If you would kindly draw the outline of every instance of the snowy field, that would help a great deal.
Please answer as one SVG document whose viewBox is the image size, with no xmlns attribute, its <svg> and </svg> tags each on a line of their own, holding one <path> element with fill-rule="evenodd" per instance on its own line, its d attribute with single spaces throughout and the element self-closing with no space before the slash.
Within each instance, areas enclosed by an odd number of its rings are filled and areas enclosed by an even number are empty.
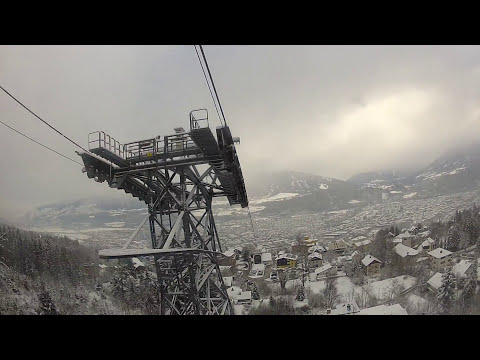
<svg viewBox="0 0 480 360">
<path fill-rule="evenodd" d="M 400 292 L 408 289 L 412 287 L 416 284 L 417 280 L 416 278 L 408 275 L 402 275 L 394 278 L 384 279 L 386 280 L 372 282 L 368 284 L 363 286 L 363 287 L 368 294 L 375 297 L 380 300 L 387 300 L 391 296 L 392 292 Z"/>
<path fill-rule="evenodd" d="M 406 300 L 406 305 L 405 307 L 409 315 L 410 314 L 420 314 L 424 312 L 428 309 L 429 303 L 427 300 L 417 295 L 413 294 L 409 294 Z"/>
<path fill-rule="evenodd" d="M 266 202 L 288 200 L 297 196 L 299 196 L 299 194 L 297 193 L 280 193 L 273 196 L 268 197 L 256 200 L 251 200 L 250 203 L 253 204 L 258 204 Z"/>
<path fill-rule="evenodd" d="M 362 286 L 355 285 L 348 276 L 343 276 L 335 278 L 338 293 L 340 296 L 338 303 L 348 302 L 358 297 L 374 297 L 382 301 L 398 295 L 399 293 L 416 285 L 417 279 L 414 277 L 406 275 L 396 277 L 379 281 L 373 281 Z M 416 295 L 410 294 L 408 300 L 410 311 L 415 312 L 422 311 L 428 302 L 424 299 Z M 318 294 L 322 293 L 326 285 L 325 280 L 316 281 L 308 280 L 305 283 L 305 288 L 310 290 L 314 294 Z M 301 279 L 295 279 L 286 281 L 286 289 L 291 290 L 301 286 Z M 280 283 L 268 283 L 272 290 L 280 291 Z"/>
<path fill-rule="evenodd" d="M 343 276 L 335 279 L 336 284 L 338 293 L 340 296 L 339 302 L 347 302 L 351 300 L 356 295 L 362 295 L 364 291 L 361 286 L 354 285 L 349 277 Z M 318 294 L 324 290 L 326 285 L 325 280 L 321 280 L 317 281 L 305 281 L 305 289 L 310 289 L 311 293 Z M 293 289 L 301 285 L 301 279 L 295 279 L 293 280 L 288 280 L 286 283 L 286 289 Z M 272 289 L 279 290 L 281 284 L 277 283 L 268 284 Z"/>
<path fill-rule="evenodd" d="M 361 295 L 364 291 L 360 286 L 354 285 L 349 277 L 343 276 L 345 277 L 339 277 L 335 279 L 338 293 L 340 296 L 340 302 L 347 302 L 354 298 L 355 295 Z M 317 294 L 322 292 L 325 288 L 325 280 L 319 281 L 311 281 L 306 283 L 305 287 L 310 289 L 313 293 Z"/>
</svg>

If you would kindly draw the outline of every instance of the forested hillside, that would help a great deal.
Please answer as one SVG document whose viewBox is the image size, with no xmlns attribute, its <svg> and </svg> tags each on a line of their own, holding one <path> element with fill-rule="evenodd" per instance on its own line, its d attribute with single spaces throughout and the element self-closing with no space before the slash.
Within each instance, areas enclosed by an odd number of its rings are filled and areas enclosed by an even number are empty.
<svg viewBox="0 0 480 360">
<path fill-rule="evenodd" d="M 102 265 L 103 269 L 99 268 L 100 262 L 97 255 L 98 248 L 87 247 L 65 237 L 60 237 L 28 231 L 24 231 L 11 226 L 0 225 L 0 314 L 129 314 L 158 313 L 158 299 L 155 275 L 146 268 L 137 270 L 133 267 L 131 260 L 109 262 Z"/>
</svg>

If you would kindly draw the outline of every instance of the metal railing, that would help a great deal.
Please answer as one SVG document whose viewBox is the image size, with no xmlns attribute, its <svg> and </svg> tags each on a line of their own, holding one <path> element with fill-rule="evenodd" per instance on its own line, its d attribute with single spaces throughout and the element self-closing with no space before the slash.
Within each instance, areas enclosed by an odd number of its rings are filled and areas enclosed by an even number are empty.
<svg viewBox="0 0 480 360">
<path fill-rule="evenodd" d="M 206 109 L 197 109 L 190 112 L 190 128 L 191 130 L 201 128 L 203 127 L 209 127 L 208 118 L 208 110 Z M 205 122 L 206 122 L 206 126 L 205 126 Z"/>
<path fill-rule="evenodd" d="M 128 143 L 124 145 L 124 148 L 126 156 L 126 160 L 131 160 L 152 157 L 154 157 L 159 154 L 166 154 L 172 156 L 176 155 L 180 156 L 182 151 L 198 148 L 188 133 L 178 134 L 144 140 Z"/>
<path fill-rule="evenodd" d="M 124 145 L 119 142 L 115 139 L 109 135 L 102 131 L 96 131 L 88 134 L 88 149 L 90 150 L 99 148 L 103 148 L 108 150 L 113 153 L 125 159 L 125 149 Z"/>
</svg>

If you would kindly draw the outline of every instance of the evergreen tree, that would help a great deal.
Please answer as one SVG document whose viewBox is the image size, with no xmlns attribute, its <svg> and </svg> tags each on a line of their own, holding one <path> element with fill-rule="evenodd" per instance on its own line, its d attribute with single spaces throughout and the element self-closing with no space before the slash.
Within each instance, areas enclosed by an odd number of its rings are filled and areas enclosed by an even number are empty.
<svg viewBox="0 0 480 360">
<path fill-rule="evenodd" d="M 250 261 L 250 257 L 251 253 L 249 248 L 248 247 L 244 247 L 242 250 L 241 257 L 243 261 L 248 261 L 248 262 Z"/>
<path fill-rule="evenodd" d="M 472 217 L 470 217 L 465 220 L 465 223 L 463 227 L 465 232 L 468 234 L 468 245 L 473 245 L 480 234 L 480 228 L 478 222 Z"/>
<path fill-rule="evenodd" d="M 255 300 L 260 300 L 260 297 L 256 283 L 254 283 L 252 289 L 252 299 Z"/>
<path fill-rule="evenodd" d="M 297 292 L 296 299 L 298 301 L 303 301 L 305 299 L 304 288 L 302 285 L 298 290 Z"/>
<path fill-rule="evenodd" d="M 480 236 L 479 236 L 476 241 L 476 246 L 474 251 L 474 255 L 477 260 L 480 256 Z"/>
<path fill-rule="evenodd" d="M 38 297 L 40 304 L 39 309 L 41 314 L 46 315 L 57 315 L 56 307 L 55 306 L 49 292 L 46 290 L 44 286 Z"/>
<path fill-rule="evenodd" d="M 446 240 L 446 249 L 451 251 L 455 251 L 459 249 L 458 248 L 460 241 L 460 232 L 457 225 L 453 225 L 449 228 Z"/>
<path fill-rule="evenodd" d="M 476 259 L 472 265 L 473 269 L 466 279 L 464 285 L 464 287 L 460 295 L 463 304 L 468 305 L 470 305 L 476 291 L 477 281 L 477 270 L 478 260 Z"/>
<path fill-rule="evenodd" d="M 455 298 L 456 280 L 455 276 L 452 271 L 452 268 L 449 268 L 446 273 L 442 277 L 442 283 L 439 290 L 437 297 L 444 313 L 448 313 L 448 312 L 454 304 L 456 299 Z"/>
</svg>

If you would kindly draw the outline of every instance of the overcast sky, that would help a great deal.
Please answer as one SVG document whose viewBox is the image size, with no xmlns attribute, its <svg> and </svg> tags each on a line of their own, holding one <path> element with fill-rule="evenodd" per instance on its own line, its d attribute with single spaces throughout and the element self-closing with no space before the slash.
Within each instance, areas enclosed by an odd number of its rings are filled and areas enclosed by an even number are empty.
<svg viewBox="0 0 480 360">
<path fill-rule="evenodd" d="M 297 170 L 344 180 L 360 171 L 425 166 L 453 145 L 476 139 L 480 120 L 480 48 L 476 46 L 208 46 L 204 48 L 228 122 L 234 135 L 241 137 L 241 145 L 237 147 L 247 185 L 255 181 L 256 170 Z M 188 114 L 191 109 L 205 108 L 209 109 L 211 127 L 219 122 L 193 46 L 0 46 L 0 84 L 35 112 L 86 148 L 88 132 L 104 130 L 122 143 L 171 133 L 175 126 L 188 127 Z M 117 195 L 108 186 L 94 182 L 81 173 L 81 167 L 27 140 L 0 124 L 0 218 L 44 204 L 96 195 Z M 31 115 L 4 93 L 0 91 L 0 120 L 62 153 L 79 160 L 74 146 Z"/>
</svg>

